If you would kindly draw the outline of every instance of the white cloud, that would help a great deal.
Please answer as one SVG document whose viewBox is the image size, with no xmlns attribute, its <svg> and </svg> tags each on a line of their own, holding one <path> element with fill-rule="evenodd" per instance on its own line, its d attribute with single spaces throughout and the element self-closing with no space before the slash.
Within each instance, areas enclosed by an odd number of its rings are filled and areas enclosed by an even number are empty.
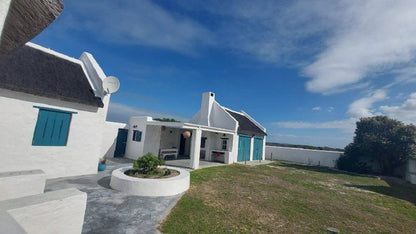
<svg viewBox="0 0 416 234">
<path fill-rule="evenodd" d="M 311 109 L 314 111 L 320 111 L 321 109 L 321 107 L 320 106 L 316 106 Z"/>
<path fill-rule="evenodd" d="M 416 1 L 412 0 L 394 1 L 371 0 L 367 1 L 354 0 L 334 1 L 330 0 L 302 1 L 288 1 L 278 2 L 271 0 L 261 0 L 253 1 L 245 0 L 227 1 L 208 0 L 195 3 L 194 1 L 179 1 L 185 9 L 197 12 L 204 11 L 219 17 L 216 33 L 217 39 L 222 41 L 216 45 L 244 52 L 261 60 L 269 62 L 295 66 L 303 68 L 303 74 L 311 79 L 305 84 L 308 91 L 325 94 L 334 94 L 367 87 L 374 83 L 374 78 L 381 74 L 390 73 L 398 69 L 404 72 L 402 77 L 408 77 L 409 72 L 415 72 L 408 69 L 414 67 L 413 63 L 416 55 L 416 13 Z"/>
<path fill-rule="evenodd" d="M 155 118 L 173 118 L 182 122 L 186 122 L 189 118 L 173 113 L 147 109 L 139 107 L 130 106 L 118 103 L 112 102 L 110 102 L 107 118 L 108 121 L 110 121 L 128 123 L 129 118 L 133 116 L 149 116 Z"/>
<path fill-rule="evenodd" d="M 65 12 L 61 15 L 62 20 L 67 19 L 71 24 L 66 26 L 76 30 L 82 30 L 86 33 L 94 35 L 96 39 L 112 43 L 126 45 L 140 45 L 156 47 L 168 49 L 184 53 L 194 53 L 196 46 L 208 45 L 212 45 L 214 42 L 212 33 L 197 22 L 188 17 L 165 10 L 150 0 L 132 1 L 91 0 L 89 1 L 79 1 L 69 2 L 68 7 L 73 11 L 68 11 L 68 16 Z M 69 15 L 70 12 L 75 12 L 75 15 Z"/>
<path fill-rule="evenodd" d="M 387 99 L 387 96 L 384 90 L 376 90 L 376 91 L 372 93 L 366 97 L 359 99 L 350 104 L 349 108 L 347 112 L 348 115 L 354 118 L 369 117 L 374 115 L 374 109 L 371 109 L 374 103 L 377 102 Z"/>
<path fill-rule="evenodd" d="M 372 77 L 376 73 L 383 72 L 387 72 L 393 68 L 400 67 L 406 67 L 409 63 L 415 59 L 416 43 L 416 23 L 416 16 L 415 12 L 416 8 L 416 1 L 382 1 L 374 0 L 372 1 L 348 1 L 345 8 L 340 15 L 339 25 L 333 29 L 333 35 L 327 40 L 325 50 L 320 53 L 315 61 L 305 68 L 305 74 L 313 79 L 307 83 L 307 90 L 314 92 L 323 93 L 337 89 L 344 88 L 357 83 L 362 82 L 363 79 Z"/>
<path fill-rule="evenodd" d="M 333 112 L 335 108 L 331 106 L 327 108 L 327 112 L 331 113 L 332 112 Z"/>
<path fill-rule="evenodd" d="M 415 124 L 416 122 L 416 93 L 412 93 L 410 96 L 402 105 L 398 106 L 382 106 L 379 108 L 382 112 L 391 117 L 403 121 L 407 123 L 411 123 Z"/>
</svg>

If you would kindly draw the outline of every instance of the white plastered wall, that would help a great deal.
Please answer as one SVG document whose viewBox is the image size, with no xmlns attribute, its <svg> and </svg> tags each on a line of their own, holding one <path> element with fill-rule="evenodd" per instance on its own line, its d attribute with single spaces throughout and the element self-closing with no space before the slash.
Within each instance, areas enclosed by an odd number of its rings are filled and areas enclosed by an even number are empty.
<svg viewBox="0 0 416 234">
<path fill-rule="evenodd" d="M 406 166 L 406 170 L 405 179 L 409 182 L 413 184 L 416 184 L 416 159 L 412 158 L 413 159 L 409 159 Z"/>
<path fill-rule="evenodd" d="M 149 121 L 153 118 L 145 116 L 144 116 L 141 116 L 137 117 L 130 117 L 128 125 L 129 125 L 129 129 L 127 138 L 126 147 L 125 157 L 136 160 L 138 157 L 143 155 L 145 142 L 147 135 L 147 121 Z M 140 142 L 134 141 L 132 140 L 133 136 L 133 130 L 137 130 L 142 132 L 141 140 Z"/>
<path fill-rule="evenodd" d="M 0 38 L 1 38 L 4 25 L 9 9 L 11 1 L 12 0 L 1 0 L 0 3 Z"/>
<path fill-rule="evenodd" d="M 138 155 L 139 157 L 145 155 L 143 154 L 151 153 L 156 156 L 158 156 L 159 152 L 160 145 L 161 139 L 161 126 L 156 126 L 148 125 L 146 129 L 146 137 L 141 139 L 144 141 L 144 145 L 143 152 L 142 154 Z"/>
<path fill-rule="evenodd" d="M 314 150 L 295 148 L 284 147 L 270 146 L 266 146 L 266 159 L 279 160 L 305 164 L 310 165 L 322 166 L 331 167 L 335 167 L 337 159 L 344 153 L 342 152 L 332 151 Z"/>
<path fill-rule="evenodd" d="M 101 154 L 102 128 L 103 129 L 107 108 L 98 108 L 81 104 L 73 103 L 2 89 L 0 89 L 0 108 L 2 111 L 0 125 L 0 140 L 1 144 L 0 151 L 0 172 L 39 169 L 43 170 L 46 174 L 47 178 L 51 178 L 80 175 L 96 173 L 99 158 Z M 34 131 L 36 125 L 39 109 L 32 106 L 38 106 L 76 112 L 72 117 L 69 130 L 68 140 L 66 146 L 32 146 L 32 142 Z M 109 97 L 107 95 L 103 101 L 105 107 L 108 106 Z"/>
<path fill-rule="evenodd" d="M 106 121 L 104 124 L 102 135 L 102 143 L 100 157 L 114 157 L 115 145 L 116 147 L 118 131 L 121 127 L 121 129 L 125 129 L 127 128 L 127 124 L 123 123 L 112 122 Z"/>
</svg>

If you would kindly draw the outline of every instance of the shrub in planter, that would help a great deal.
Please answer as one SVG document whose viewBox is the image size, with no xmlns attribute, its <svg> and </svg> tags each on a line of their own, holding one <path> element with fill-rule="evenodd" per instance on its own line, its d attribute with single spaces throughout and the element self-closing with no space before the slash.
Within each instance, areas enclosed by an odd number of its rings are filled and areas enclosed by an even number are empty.
<svg viewBox="0 0 416 234">
<path fill-rule="evenodd" d="M 167 178 L 179 175 L 179 172 L 176 170 L 165 168 L 160 168 L 158 167 L 165 164 L 165 162 L 161 159 L 160 159 L 152 154 L 151 153 L 147 153 L 147 154 L 143 156 L 136 160 L 133 164 L 133 169 L 128 170 L 124 172 L 125 174 L 126 175 L 134 177 L 143 178 Z"/>
<path fill-rule="evenodd" d="M 160 166 L 165 164 L 165 162 L 157 157 L 150 153 L 147 153 L 147 154 L 139 158 L 134 162 L 133 167 L 134 169 L 139 170 L 144 174 L 147 174 L 155 170 L 156 169 Z"/>
</svg>

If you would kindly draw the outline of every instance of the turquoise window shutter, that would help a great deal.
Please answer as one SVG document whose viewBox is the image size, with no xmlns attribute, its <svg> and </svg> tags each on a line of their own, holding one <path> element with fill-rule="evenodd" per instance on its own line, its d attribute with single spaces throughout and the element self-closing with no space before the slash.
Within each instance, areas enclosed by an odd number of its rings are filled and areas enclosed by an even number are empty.
<svg viewBox="0 0 416 234">
<path fill-rule="evenodd" d="M 73 112 L 68 112 L 46 108 L 42 108 L 36 107 L 39 108 L 38 119 L 36 125 L 32 142 L 32 145 L 37 146 L 64 146 L 66 145 L 69 132 L 69 128 Z"/>
</svg>

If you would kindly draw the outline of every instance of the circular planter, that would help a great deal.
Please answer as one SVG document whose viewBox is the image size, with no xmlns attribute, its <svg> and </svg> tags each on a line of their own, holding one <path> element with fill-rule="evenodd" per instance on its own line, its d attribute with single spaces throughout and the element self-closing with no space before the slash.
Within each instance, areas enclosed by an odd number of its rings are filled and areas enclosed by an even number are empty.
<svg viewBox="0 0 416 234">
<path fill-rule="evenodd" d="M 171 196 L 179 194 L 189 189 L 190 181 L 190 176 L 189 172 L 185 170 L 180 168 L 168 167 L 163 167 L 179 171 L 179 175 L 174 177 L 158 179 L 154 179 L 140 178 L 128 176 L 123 173 L 133 167 L 123 167 L 125 168 L 120 168 L 113 171 L 111 176 L 110 187 L 116 190 L 122 191 L 127 194 L 141 196 L 149 196 L 153 197 L 160 196 Z"/>
</svg>

